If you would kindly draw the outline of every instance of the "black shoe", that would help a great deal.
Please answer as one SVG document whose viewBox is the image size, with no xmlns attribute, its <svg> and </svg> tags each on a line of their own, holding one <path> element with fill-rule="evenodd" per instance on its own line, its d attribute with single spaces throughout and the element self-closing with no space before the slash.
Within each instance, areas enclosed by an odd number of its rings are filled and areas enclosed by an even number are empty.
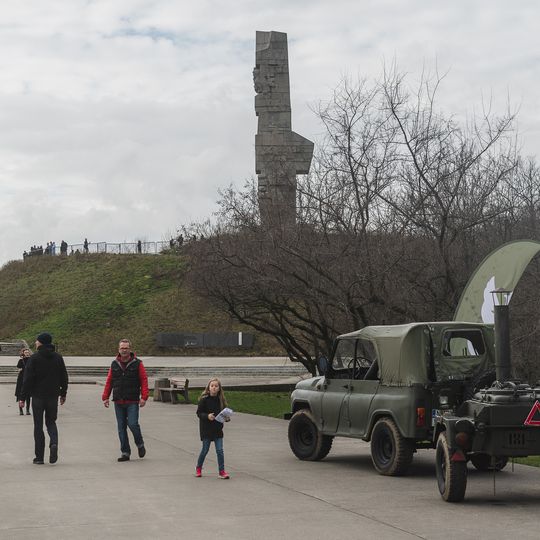
<svg viewBox="0 0 540 540">
<path fill-rule="evenodd" d="M 23 409 L 20 409 L 20 415 L 24 415 Z"/>
<path fill-rule="evenodd" d="M 123 454 L 117 460 L 118 462 L 122 462 L 129 461 L 131 456 Z"/>
<path fill-rule="evenodd" d="M 58 459 L 58 446 L 55 444 L 54 444 L 50 446 L 50 455 L 49 462 L 52 464 L 56 463 Z"/>
<path fill-rule="evenodd" d="M 35 464 L 39 465 L 44 464 L 44 460 L 42 459 L 40 459 L 36 457 L 36 458 L 33 459 L 33 464 Z"/>
<path fill-rule="evenodd" d="M 138 447 L 138 454 L 139 458 L 143 458 L 146 454 L 146 451 L 144 446 L 140 446 L 142 447 Z"/>
<path fill-rule="evenodd" d="M 26 415 L 31 415 L 30 411 L 28 409 L 26 412 Z M 22 415 L 22 412 L 21 413 Z"/>
</svg>

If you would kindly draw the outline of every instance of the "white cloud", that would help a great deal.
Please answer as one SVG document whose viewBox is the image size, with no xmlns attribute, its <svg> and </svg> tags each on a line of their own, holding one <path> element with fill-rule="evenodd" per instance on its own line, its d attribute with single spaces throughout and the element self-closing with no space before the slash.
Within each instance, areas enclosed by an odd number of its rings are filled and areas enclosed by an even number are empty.
<svg viewBox="0 0 540 540">
<path fill-rule="evenodd" d="M 380 75 L 382 62 L 396 60 L 400 68 L 416 78 L 424 65 L 436 62 L 442 71 L 451 70 L 440 94 L 446 109 L 461 115 L 479 106 L 482 96 L 492 96 L 495 110 L 503 110 L 508 96 L 520 107 L 519 121 L 525 153 L 535 154 L 540 143 L 540 113 L 536 104 L 540 66 L 535 27 L 540 8 L 533 0 L 519 2 L 519 7 L 499 0 L 441 2 L 410 1 L 296 0 L 238 0 L 233 3 L 215 0 L 47 0 L 31 0 L 3 5 L 0 36 L 0 264 L 19 255 L 32 244 L 44 244 L 50 240 L 131 241 L 138 237 L 159 240 L 183 223 L 209 215 L 214 209 L 218 189 L 254 175 L 254 134 L 256 130 L 251 72 L 254 64 L 255 30 L 275 30 L 288 32 L 294 130 L 314 140 L 322 131 L 308 105 L 326 98 L 345 73 L 370 77 Z"/>
</svg>

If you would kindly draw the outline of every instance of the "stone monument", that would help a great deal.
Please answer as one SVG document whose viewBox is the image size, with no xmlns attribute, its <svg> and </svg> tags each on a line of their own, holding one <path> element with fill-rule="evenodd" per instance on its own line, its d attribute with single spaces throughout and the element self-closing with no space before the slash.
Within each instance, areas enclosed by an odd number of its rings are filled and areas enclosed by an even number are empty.
<svg viewBox="0 0 540 540">
<path fill-rule="evenodd" d="M 255 109 L 258 120 L 258 129 L 255 137 L 256 171 L 258 178 L 258 199 L 262 225 L 271 228 L 278 227 L 282 229 L 294 227 L 296 220 L 296 204 L 297 174 L 308 174 L 313 153 L 313 143 L 300 135 L 292 131 L 287 40 L 287 33 L 256 31 L 256 63 L 253 73 L 255 92 Z"/>
</svg>

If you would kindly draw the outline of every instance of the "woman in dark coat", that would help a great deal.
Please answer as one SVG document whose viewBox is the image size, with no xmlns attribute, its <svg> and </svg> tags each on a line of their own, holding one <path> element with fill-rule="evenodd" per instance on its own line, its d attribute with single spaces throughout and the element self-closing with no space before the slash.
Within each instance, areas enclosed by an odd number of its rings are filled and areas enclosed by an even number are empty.
<svg viewBox="0 0 540 540">
<path fill-rule="evenodd" d="M 28 348 L 23 348 L 20 352 L 20 358 L 18 362 L 17 367 L 19 371 L 17 378 L 16 387 L 15 391 L 16 401 L 19 402 L 21 398 L 25 367 L 29 357 L 31 356 L 31 352 Z M 30 396 L 26 400 L 26 414 L 30 416 Z M 20 415 L 24 415 L 23 408 L 19 406 Z"/>
</svg>

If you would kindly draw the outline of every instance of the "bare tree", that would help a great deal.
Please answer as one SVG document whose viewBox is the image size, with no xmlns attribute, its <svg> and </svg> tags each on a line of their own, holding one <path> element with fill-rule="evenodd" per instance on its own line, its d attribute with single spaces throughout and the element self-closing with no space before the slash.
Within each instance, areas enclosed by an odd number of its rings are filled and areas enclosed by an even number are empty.
<svg viewBox="0 0 540 540">
<path fill-rule="evenodd" d="M 238 320 L 277 339 L 291 358 L 301 362 L 313 373 L 318 354 L 330 355 L 334 336 L 366 325 L 451 318 L 459 295 L 473 268 L 497 241 L 490 229 L 508 220 L 517 231 L 517 223 L 536 224 L 538 171 L 532 162 L 527 168 L 518 158 L 512 132 L 513 115 L 507 112 L 498 119 L 489 112 L 463 126 L 437 109 L 436 98 L 441 79 L 424 77 L 414 92 L 408 89 L 405 78 L 391 70 L 377 83 L 342 81 L 330 100 L 315 109 L 327 133 L 317 149 L 311 174 L 298 180 L 298 224 L 295 230 L 282 231 L 279 227 L 261 228 L 254 179 L 239 190 L 231 188 L 222 192 L 216 224 L 198 225 L 206 240 L 189 245 L 189 253 L 193 267 L 190 276 L 196 286 Z"/>
</svg>

